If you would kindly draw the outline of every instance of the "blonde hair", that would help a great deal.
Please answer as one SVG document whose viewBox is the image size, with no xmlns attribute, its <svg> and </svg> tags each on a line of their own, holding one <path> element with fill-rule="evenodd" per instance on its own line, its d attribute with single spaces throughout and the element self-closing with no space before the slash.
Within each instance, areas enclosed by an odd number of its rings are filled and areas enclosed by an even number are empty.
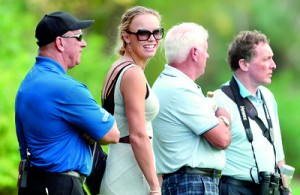
<svg viewBox="0 0 300 195">
<path fill-rule="evenodd" d="M 122 56 L 124 55 L 126 46 L 126 42 L 124 41 L 122 36 L 122 32 L 125 32 L 129 30 L 129 27 L 134 17 L 139 15 L 148 14 L 152 14 L 157 17 L 159 21 L 161 21 L 161 17 L 159 13 L 156 11 L 152 9 L 141 6 L 136 6 L 129 9 L 123 14 L 121 19 L 121 23 L 118 28 L 118 34 L 119 38 L 115 49 L 117 53 L 121 55 Z"/>
</svg>

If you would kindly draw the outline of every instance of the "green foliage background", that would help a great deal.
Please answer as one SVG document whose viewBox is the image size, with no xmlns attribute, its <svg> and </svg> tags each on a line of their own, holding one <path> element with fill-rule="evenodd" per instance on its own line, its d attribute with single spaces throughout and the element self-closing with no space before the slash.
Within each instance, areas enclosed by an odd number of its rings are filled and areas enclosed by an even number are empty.
<svg viewBox="0 0 300 195">
<path fill-rule="evenodd" d="M 143 5 L 158 10 L 162 16 L 162 26 L 167 30 L 175 24 L 183 22 L 195 22 L 204 26 L 209 32 L 209 51 L 210 57 L 208 61 L 205 75 L 198 79 L 197 83 L 201 85 L 204 92 L 218 88 L 224 82 L 230 79 L 231 73 L 226 62 L 226 52 L 228 44 L 240 30 L 251 30 L 256 29 L 262 31 L 270 38 L 272 47 L 275 54 L 274 59 L 278 66 L 273 76 L 273 81 L 269 88 L 273 91 L 278 103 L 283 141 L 287 164 L 296 167 L 296 176 L 300 166 L 300 157 L 298 153 L 300 149 L 300 139 L 298 138 L 300 122 L 299 118 L 300 112 L 300 104 L 296 101 L 300 99 L 299 74 L 300 29 L 300 14 L 298 10 L 300 6 L 300 1 L 296 0 L 251 0 L 247 1 L 233 0 L 224 1 L 220 0 L 192 0 L 182 1 L 166 0 L 162 1 L 156 0 L 88 0 L 84 1 L 76 0 L 13 0 L 0 0 L 0 16 L 1 20 L 0 27 L 0 73 L 0 158 L 0 194 L 17 194 L 16 187 L 18 164 L 20 159 L 18 151 L 18 144 L 15 132 L 14 119 L 14 100 L 19 85 L 26 74 L 33 64 L 37 53 L 37 47 L 35 43 L 34 33 L 36 25 L 41 18 L 47 13 L 58 10 L 65 10 L 82 19 L 95 19 L 96 21 L 91 28 L 84 31 L 88 47 L 83 51 L 81 64 L 74 69 L 69 71 L 70 75 L 86 84 L 96 99 L 100 104 L 100 94 L 104 77 L 111 63 L 116 57 L 113 51 L 116 38 L 116 30 L 119 20 L 124 10 L 134 5 Z M 145 71 L 151 85 L 163 68 L 165 62 L 162 49 L 149 63 Z M 294 190 L 294 194 L 300 194 L 300 190 Z"/>
</svg>

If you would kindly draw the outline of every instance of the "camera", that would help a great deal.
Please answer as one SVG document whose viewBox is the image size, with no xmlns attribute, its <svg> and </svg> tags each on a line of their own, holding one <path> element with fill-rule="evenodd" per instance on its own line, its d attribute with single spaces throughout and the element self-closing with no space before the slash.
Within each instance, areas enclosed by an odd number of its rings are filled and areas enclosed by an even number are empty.
<svg viewBox="0 0 300 195">
<path fill-rule="evenodd" d="M 280 175 L 277 173 L 264 172 L 260 172 L 258 173 L 259 183 L 259 195 L 279 195 L 279 187 Z"/>
</svg>

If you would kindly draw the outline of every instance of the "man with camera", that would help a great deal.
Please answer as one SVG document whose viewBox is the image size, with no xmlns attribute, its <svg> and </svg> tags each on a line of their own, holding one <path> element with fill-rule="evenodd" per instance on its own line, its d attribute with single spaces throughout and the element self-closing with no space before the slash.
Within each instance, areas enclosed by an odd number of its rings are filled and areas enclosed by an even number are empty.
<svg viewBox="0 0 300 195">
<path fill-rule="evenodd" d="M 236 37 L 229 47 L 228 52 L 228 62 L 233 73 L 231 81 L 224 84 L 221 89 L 215 91 L 214 97 L 218 106 L 223 107 L 228 110 L 232 119 L 231 130 L 232 141 L 229 147 L 225 150 L 226 156 L 226 164 L 223 170 L 220 182 L 220 194 L 223 195 L 246 195 L 250 195 L 279 194 L 279 192 L 287 194 L 290 193 L 288 188 L 283 188 L 281 184 L 280 167 L 285 164 L 278 114 L 277 105 L 276 101 L 271 91 L 262 85 L 271 84 L 272 72 L 276 69 L 276 65 L 273 59 L 273 53 L 266 35 L 257 31 L 242 31 Z"/>
</svg>

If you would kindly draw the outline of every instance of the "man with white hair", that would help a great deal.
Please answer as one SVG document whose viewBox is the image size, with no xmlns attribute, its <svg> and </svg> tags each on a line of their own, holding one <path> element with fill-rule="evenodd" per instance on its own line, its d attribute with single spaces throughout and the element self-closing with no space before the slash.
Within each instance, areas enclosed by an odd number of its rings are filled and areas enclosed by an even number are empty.
<svg viewBox="0 0 300 195">
<path fill-rule="evenodd" d="M 153 144 L 158 174 L 162 175 L 163 180 L 162 187 L 162 195 L 214 194 L 218 194 L 218 187 L 221 171 L 225 164 L 225 155 L 223 150 L 229 146 L 231 140 L 230 131 L 230 127 L 231 119 L 226 109 L 220 108 L 216 111 L 212 108 L 203 94 L 200 86 L 194 82 L 197 78 L 204 74 L 206 65 L 206 61 L 209 56 L 207 52 L 208 46 L 208 32 L 200 25 L 193 23 L 182 23 L 173 27 L 168 31 L 164 42 L 165 54 L 167 64 L 153 85 L 153 89 L 159 100 L 160 106 L 160 110 L 157 116 L 153 121 L 153 125 L 154 135 Z"/>
</svg>

